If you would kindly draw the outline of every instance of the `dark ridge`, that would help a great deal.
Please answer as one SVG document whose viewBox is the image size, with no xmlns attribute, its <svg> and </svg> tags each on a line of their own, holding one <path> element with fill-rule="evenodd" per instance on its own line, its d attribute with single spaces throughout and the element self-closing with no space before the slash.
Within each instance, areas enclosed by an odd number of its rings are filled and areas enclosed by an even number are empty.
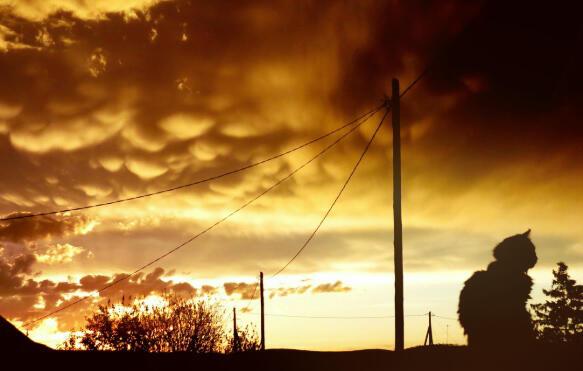
<svg viewBox="0 0 583 371">
<path fill-rule="evenodd" d="M 51 351 L 52 349 L 44 345 L 34 342 L 3 317 L 0 315 L 0 352 L 3 353 L 26 352 L 38 352 Z"/>
</svg>

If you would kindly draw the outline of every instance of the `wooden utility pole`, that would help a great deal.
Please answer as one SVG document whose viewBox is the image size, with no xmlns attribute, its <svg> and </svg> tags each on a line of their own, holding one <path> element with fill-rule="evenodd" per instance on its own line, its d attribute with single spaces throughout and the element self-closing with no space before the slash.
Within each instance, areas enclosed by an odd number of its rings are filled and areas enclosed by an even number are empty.
<svg viewBox="0 0 583 371">
<path fill-rule="evenodd" d="M 264 301 L 264 295 L 263 276 L 263 272 L 260 272 L 260 291 L 261 313 L 261 341 L 260 346 L 262 351 L 265 350 L 265 322 Z"/>
<path fill-rule="evenodd" d="M 432 315 L 431 310 L 428 314 L 428 319 L 429 319 L 427 332 L 426 335 L 424 343 L 425 346 L 429 345 L 430 346 L 434 345 L 433 339 L 432 328 Z"/>
<path fill-rule="evenodd" d="M 400 126 L 400 94 L 399 81 L 396 79 L 392 79 L 392 95 L 391 102 L 392 118 L 393 140 L 393 203 L 394 225 L 394 263 L 395 285 L 395 351 L 401 351 L 404 349 L 404 329 L 403 288 L 403 258 L 402 235 L 401 196 L 401 149 Z"/>
<path fill-rule="evenodd" d="M 237 327 L 236 310 L 236 308 L 233 308 L 233 351 L 235 352 L 239 352 L 240 350 L 240 345 Z"/>
</svg>

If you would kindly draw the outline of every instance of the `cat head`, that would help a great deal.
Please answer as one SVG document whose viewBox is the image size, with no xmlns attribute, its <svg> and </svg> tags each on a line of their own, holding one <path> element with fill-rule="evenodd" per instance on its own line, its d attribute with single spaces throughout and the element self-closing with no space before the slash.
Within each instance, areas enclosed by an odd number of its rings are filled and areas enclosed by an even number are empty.
<svg viewBox="0 0 583 371">
<path fill-rule="evenodd" d="M 509 268 L 525 272 L 534 267 L 538 259 L 536 254 L 535 247 L 530 238 L 530 229 L 525 232 L 509 237 L 505 239 L 494 248 L 493 254 L 497 262 Z"/>
</svg>

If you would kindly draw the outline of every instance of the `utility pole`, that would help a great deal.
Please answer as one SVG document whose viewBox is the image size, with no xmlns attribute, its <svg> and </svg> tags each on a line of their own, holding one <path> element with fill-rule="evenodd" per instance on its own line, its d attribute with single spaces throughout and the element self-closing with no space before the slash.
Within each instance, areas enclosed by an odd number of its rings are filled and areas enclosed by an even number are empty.
<svg viewBox="0 0 583 371">
<path fill-rule="evenodd" d="M 239 352 L 240 350 L 240 345 L 237 327 L 236 310 L 235 306 L 234 308 L 233 306 L 233 351 L 235 352 Z"/>
<path fill-rule="evenodd" d="M 263 352 L 265 349 L 265 322 L 264 301 L 264 295 L 263 276 L 263 272 L 260 272 L 260 291 L 261 313 L 261 339 L 260 348 Z"/>
<path fill-rule="evenodd" d="M 432 327 L 432 315 L 431 310 L 428 314 L 429 324 L 428 322 L 428 327 L 424 343 L 424 346 L 428 346 L 426 345 L 433 346 L 434 344 L 433 340 Z"/>
<path fill-rule="evenodd" d="M 395 307 L 395 351 L 402 351 L 404 348 L 404 328 L 403 285 L 403 258 L 402 235 L 401 196 L 401 148 L 400 125 L 400 94 L 399 81 L 396 79 L 392 79 L 392 95 L 391 100 L 392 118 L 393 140 L 393 204 L 394 226 L 394 263 L 395 285 L 395 295 L 394 299 Z"/>
</svg>

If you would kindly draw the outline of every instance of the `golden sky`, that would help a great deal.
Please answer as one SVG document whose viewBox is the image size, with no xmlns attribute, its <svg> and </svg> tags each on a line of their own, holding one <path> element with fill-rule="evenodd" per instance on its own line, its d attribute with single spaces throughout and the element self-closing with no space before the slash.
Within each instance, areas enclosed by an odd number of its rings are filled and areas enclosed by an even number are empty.
<svg viewBox="0 0 583 371">
<path fill-rule="evenodd" d="M 241 167 L 294 147 L 346 123 L 381 102 L 395 76 L 404 88 L 431 63 L 431 71 L 402 101 L 404 244 L 405 248 L 406 314 L 422 314 L 429 310 L 446 317 L 455 317 L 459 288 L 472 271 L 486 267 L 496 242 L 529 228 L 539 256 L 533 296 L 540 300 L 540 288 L 549 284 L 551 267 L 564 260 L 579 280 L 583 273 L 583 162 L 581 113 L 582 41 L 573 12 L 532 7 L 527 14 L 517 8 L 463 1 L 254 1 L 232 4 L 197 1 L 22 1 L 0 0 L 0 169 L 1 173 L 0 214 L 39 212 L 109 201 L 172 187 Z M 0 223 L 0 314 L 19 325 L 97 289 L 166 252 L 246 202 L 316 154 L 339 135 L 242 173 L 171 193 L 83 212 Z M 377 115 L 331 151 L 216 229 L 123 284 L 45 321 L 30 333 L 38 340 L 54 345 L 69 331 L 82 325 L 83 317 L 99 301 L 171 291 L 186 295 L 205 295 L 224 301 L 226 306 L 244 308 L 259 270 L 272 274 L 291 258 L 325 213 L 371 135 L 381 115 Z M 341 199 L 308 249 L 278 278 L 266 281 L 270 314 L 329 316 L 389 316 L 393 314 L 391 136 L 387 121 Z M 335 320 L 270 317 L 268 321 L 268 346 L 316 349 L 392 348 L 392 319 Z M 437 341 L 465 342 L 456 321 L 435 320 Z M 406 321 L 407 345 L 423 342 L 425 318 L 411 316 Z M 256 299 L 242 321 L 255 321 Z"/>
</svg>

